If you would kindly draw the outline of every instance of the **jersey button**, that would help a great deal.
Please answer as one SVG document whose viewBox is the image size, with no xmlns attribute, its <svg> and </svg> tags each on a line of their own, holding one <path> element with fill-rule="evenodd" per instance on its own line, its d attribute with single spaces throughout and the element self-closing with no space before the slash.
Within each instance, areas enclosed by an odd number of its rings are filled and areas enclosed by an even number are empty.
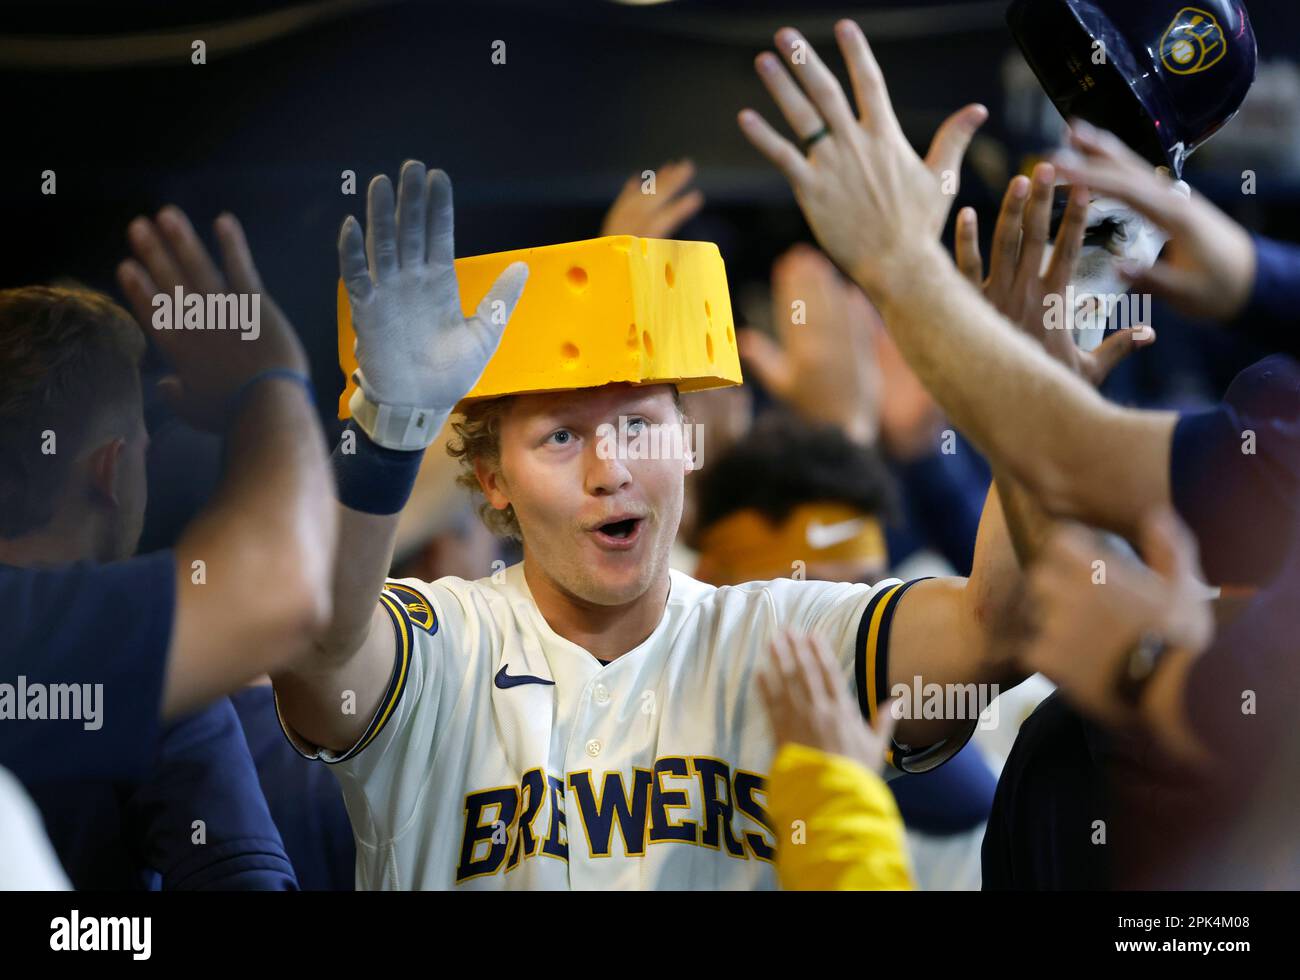
<svg viewBox="0 0 1300 980">
<path fill-rule="evenodd" d="M 610 699 L 610 695 L 605 686 L 598 684 L 593 688 L 593 696 L 595 701 L 600 704 L 606 704 Z"/>
<path fill-rule="evenodd" d="M 589 756 L 595 757 L 600 754 L 602 747 L 601 742 L 595 738 L 586 742 L 586 750 Z"/>
</svg>

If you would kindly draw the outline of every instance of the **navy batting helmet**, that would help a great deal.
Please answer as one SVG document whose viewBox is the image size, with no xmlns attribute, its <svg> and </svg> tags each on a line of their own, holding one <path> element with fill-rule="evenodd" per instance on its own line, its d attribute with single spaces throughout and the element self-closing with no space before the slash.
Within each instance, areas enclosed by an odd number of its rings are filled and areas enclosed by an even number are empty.
<svg viewBox="0 0 1300 980">
<path fill-rule="evenodd" d="M 1068 118 L 1075 115 L 1112 132 L 1154 164 L 1167 166 L 1180 177 L 1185 158 L 1236 113 L 1255 78 L 1257 55 L 1254 35 L 1242 0 L 1026 0 L 1013 0 L 1006 15 L 1012 31 L 1028 62 L 1056 106 Z"/>
</svg>

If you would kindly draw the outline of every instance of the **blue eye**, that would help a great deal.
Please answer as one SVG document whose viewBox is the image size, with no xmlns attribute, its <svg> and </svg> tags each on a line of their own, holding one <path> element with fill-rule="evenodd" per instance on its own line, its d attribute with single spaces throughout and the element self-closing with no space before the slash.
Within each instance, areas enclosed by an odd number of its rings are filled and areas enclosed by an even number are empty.
<svg viewBox="0 0 1300 980">
<path fill-rule="evenodd" d="M 553 433 L 548 437 L 548 441 L 552 441 L 557 445 L 567 445 L 571 439 L 572 433 L 567 430 L 561 429 Z"/>
<path fill-rule="evenodd" d="M 649 423 L 644 418 L 638 417 L 634 417 L 628 421 L 628 429 L 631 431 L 634 427 L 638 427 L 637 432 L 642 428 Z"/>
</svg>

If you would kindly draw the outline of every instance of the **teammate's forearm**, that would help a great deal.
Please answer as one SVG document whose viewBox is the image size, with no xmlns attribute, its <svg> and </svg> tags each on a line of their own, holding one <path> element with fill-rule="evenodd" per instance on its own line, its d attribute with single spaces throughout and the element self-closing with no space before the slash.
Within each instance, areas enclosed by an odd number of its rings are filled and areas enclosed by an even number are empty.
<svg viewBox="0 0 1300 980">
<path fill-rule="evenodd" d="M 188 527 L 178 543 L 178 609 L 163 707 L 166 716 L 193 709 L 262 673 L 275 670 L 303 654 L 328 619 L 335 536 L 330 475 L 315 410 L 305 390 L 293 380 L 262 381 L 248 395 L 227 439 L 226 469 L 214 500 Z"/>
<path fill-rule="evenodd" d="M 887 286 L 872 291 L 891 334 L 910 365 L 952 419 L 994 462 L 1023 484 L 1054 515 L 1084 517 L 1127 532 L 1128 515 L 1108 506 L 1100 489 L 1105 486 L 1105 454 L 1107 430 L 1124 414 L 1005 321 L 956 270 L 938 243 L 924 245 L 912 260 L 898 265 Z M 1096 506 L 1094 514 L 1078 513 Z"/>
<path fill-rule="evenodd" d="M 1050 532 L 1053 522 L 1024 486 L 1000 468 L 994 468 L 994 478 L 1007 528 L 1016 556 L 1022 568 L 1028 567 L 1039 553 Z"/>
<path fill-rule="evenodd" d="M 965 591 L 970 612 L 968 618 L 972 634 L 978 637 L 979 661 L 971 675 L 982 682 L 995 683 L 1005 688 L 1018 683 L 1025 674 L 1013 665 L 1018 633 L 1017 614 L 1023 587 L 1023 569 L 1013 542 L 1014 536 L 999 484 L 995 483 L 988 492 L 978 531 L 972 569 Z"/>
<path fill-rule="evenodd" d="M 324 594 L 332 564 L 335 530 L 332 512 L 331 481 L 323 439 L 312 403 L 303 389 L 293 381 L 266 381 L 252 392 L 230 431 L 226 454 L 226 472 L 217 493 L 218 506 L 242 513 L 260 524 L 257 534 L 282 549 L 284 558 L 276 564 L 297 569 L 313 594 Z"/>
</svg>

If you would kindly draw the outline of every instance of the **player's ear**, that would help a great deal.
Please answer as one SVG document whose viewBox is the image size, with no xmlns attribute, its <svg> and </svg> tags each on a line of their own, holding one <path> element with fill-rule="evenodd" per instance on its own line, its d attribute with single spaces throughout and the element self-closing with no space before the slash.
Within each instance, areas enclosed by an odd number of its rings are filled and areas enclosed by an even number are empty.
<svg viewBox="0 0 1300 980">
<path fill-rule="evenodd" d="M 116 507 L 120 504 L 119 497 L 125 439 L 118 437 L 110 440 L 97 447 L 89 456 L 89 468 L 90 488 L 93 496 Z"/>
<path fill-rule="evenodd" d="M 476 459 L 473 464 L 475 474 L 481 489 L 490 505 L 497 510 L 503 510 L 510 505 L 510 500 L 505 490 L 504 479 L 498 468 L 490 466 L 481 459 Z"/>
</svg>

